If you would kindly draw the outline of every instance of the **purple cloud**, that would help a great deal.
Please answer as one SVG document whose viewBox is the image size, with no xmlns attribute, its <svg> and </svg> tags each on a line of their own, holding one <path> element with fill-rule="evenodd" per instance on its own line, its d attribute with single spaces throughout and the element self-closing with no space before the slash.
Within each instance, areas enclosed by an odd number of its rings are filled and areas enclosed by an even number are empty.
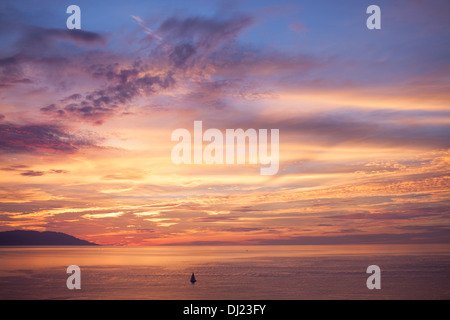
<svg viewBox="0 0 450 320">
<path fill-rule="evenodd" d="M 68 171 L 59 169 L 52 169 L 48 171 L 43 171 L 27 170 L 21 173 L 19 173 L 23 176 L 28 176 L 33 177 L 38 176 L 42 176 L 46 174 L 63 174 L 68 173 Z"/>
<path fill-rule="evenodd" d="M 58 126 L 45 124 L 19 125 L 11 124 L 0 124 L 0 152 L 13 153 L 19 152 L 58 153 L 73 153 L 79 150 L 80 147 L 95 145 L 93 141 L 89 139 L 73 135 L 66 132 Z"/>
<path fill-rule="evenodd" d="M 22 37 L 16 42 L 15 47 L 21 52 L 27 55 L 31 53 L 41 53 L 49 50 L 50 49 L 57 50 L 59 42 L 66 42 L 78 45 L 98 44 L 103 45 L 107 43 L 107 38 L 100 34 L 83 30 L 79 30 L 75 29 L 71 30 L 65 29 L 49 29 L 36 26 L 22 26 Z"/>
<path fill-rule="evenodd" d="M 28 170 L 26 171 L 21 173 L 21 175 L 26 176 L 33 176 L 31 177 L 37 176 L 41 176 L 45 174 L 45 172 L 41 171 Z"/>
<path fill-rule="evenodd" d="M 213 222 L 222 221 L 237 220 L 238 217 L 226 216 L 209 216 L 207 217 L 201 217 L 194 219 L 197 222 Z"/>
<path fill-rule="evenodd" d="M 231 228 L 227 228 L 221 230 L 223 231 L 232 232 L 245 232 L 258 231 L 263 230 L 263 228 L 249 227 L 235 227 Z"/>
<path fill-rule="evenodd" d="M 12 165 L 14 166 L 5 167 L 0 169 L 0 170 L 7 171 L 19 171 L 23 169 L 28 168 L 28 166 L 24 165 Z"/>
<path fill-rule="evenodd" d="M 197 17 L 182 18 L 174 17 L 168 18 L 162 23 L 156 33 L 163 35 L 161 36 L 167 41 L 179 42 L 180 40 L 184 40 L 184 43 L 190 43 L 198 48 L 205 49 L 212 49 L 226 41 L 235 37 L 244 29 L 253 24 L 253 20 L 251 17 L 242 15 L 237 15 L 228 19 Z"/>
<path fill-rule="evenodd" d="M 98 125 L 102 124 L 106 119 L 115 115 L 125 105 L 129 103 L 138 97 L 155 94 L 162 90 L 170 88 L 175 85 L 175 80 L 173 76 L 173 72 L 169 71 L 162 75 L 158 75 L 152 76 L 148 74 L 140 75 L 140 73 L 144 73 L 148 70 L 137 60 L 128 68 L 120 67 L 117 63 L 105 64 L 100 63 L 90 65 L 87 69 L 91 76 L 98 79 L 107 80 L 107 86 L 83 94 L 79 93 L 75 93 L 61 100 L 61 102 L 72 102 L 65 105 L 58 105 L 54 103 L 40 109 L 44 113 L 57 117 L 63 117 L 67 116 L 73 119 L 72 117 Z"/>
</svg>

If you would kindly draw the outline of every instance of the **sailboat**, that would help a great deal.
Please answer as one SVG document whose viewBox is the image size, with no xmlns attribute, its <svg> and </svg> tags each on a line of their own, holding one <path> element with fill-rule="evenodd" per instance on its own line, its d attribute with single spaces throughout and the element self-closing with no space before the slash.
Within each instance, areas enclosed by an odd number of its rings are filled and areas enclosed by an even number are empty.
<svg viewBox="0 0 450 320">
<path fill-rule="evenodd" d="M 190 282 L 193 284 L 197 281 L 193 272 L 191 276 Z"/>
</svg>

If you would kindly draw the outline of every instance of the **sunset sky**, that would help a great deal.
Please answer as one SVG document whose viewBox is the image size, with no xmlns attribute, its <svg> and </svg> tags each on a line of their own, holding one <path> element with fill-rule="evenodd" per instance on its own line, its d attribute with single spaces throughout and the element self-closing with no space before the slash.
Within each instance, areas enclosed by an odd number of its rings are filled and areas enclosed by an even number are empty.
<svg viewBox="0 0 450 320">
<path fill-rule="evenodd" d="M 213 244 L 340 244 L 377 243 L 450 243 L 450 18 L 449 0 L 418 1 L 323 1 L 71 1 L 5 1 L 0 2 L 0 231 L 23 229 L 62 232 L 103 245 Z M 275 176 L 260 175 L 260 165 L 175 165 L 171 159 L 171 133 L 180 127 L 193 131 L 194 120 L 202 120 L 204 129 L 280 129 L 280 169 Z M 382 30 L 368 30 L 366 8 L 373 3 L 381 7 Z M 66 29 L 67 7 L 73 3 L 81 7 L 81 30 Z"/>
</svg>

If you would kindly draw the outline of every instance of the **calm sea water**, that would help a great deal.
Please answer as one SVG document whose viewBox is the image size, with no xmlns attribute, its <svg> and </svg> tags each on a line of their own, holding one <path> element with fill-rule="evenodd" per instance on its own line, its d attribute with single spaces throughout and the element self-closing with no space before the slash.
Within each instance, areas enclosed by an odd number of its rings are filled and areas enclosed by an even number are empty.
<svg viewBox="0 0 450 320">
<path fill-rule="evenodd" d="M 206 247 L 202 246 L 152 247 L 0 247 L 0 299 L 180 299 L 267 299 L 271 300 L 312 299 L 450 299 L 450 247 L 441 245 L 406 246 L 402 245 L 368 246 L 230 246 Z M 68 290 L 66 286 L 66 267 L 74 264 L 81 268 L 81 290 Z M 381 268 L 381 290 L 370 290 L 366 288 L 367 267 L 374 264 Z M 198 282 L 193 285 L 189 282 L 191 272 L 195 272 Z"/>
</svg>

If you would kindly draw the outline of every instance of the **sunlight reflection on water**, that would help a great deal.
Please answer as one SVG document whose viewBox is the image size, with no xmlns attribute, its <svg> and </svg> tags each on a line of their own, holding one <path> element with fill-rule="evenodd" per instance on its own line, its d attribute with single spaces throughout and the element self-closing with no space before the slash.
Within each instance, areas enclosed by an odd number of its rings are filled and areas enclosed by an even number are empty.
<svg viewBox="0 0 450 320">
<path fill-rule="evenodd" d="M 431 299 L 450 299 L 450 256 L 448 246 L 437 245 L 409 246 L 402 245 L 366 246 L 221 246 L 107 247 L 0 247 L 0 299 L 7 299 Z M 372 264 L 380 265 L 382 272 L 382 289 L 375 291 L 366 289 L 366 267 Z M 73 264 L 80 266 L 82 273 L 82 290 L 72 290 L 66 288 L 66 267 Z M 189 283 L 190 272 L 195 272 L 198 281 L 194 286 Z"/>
</svg>

